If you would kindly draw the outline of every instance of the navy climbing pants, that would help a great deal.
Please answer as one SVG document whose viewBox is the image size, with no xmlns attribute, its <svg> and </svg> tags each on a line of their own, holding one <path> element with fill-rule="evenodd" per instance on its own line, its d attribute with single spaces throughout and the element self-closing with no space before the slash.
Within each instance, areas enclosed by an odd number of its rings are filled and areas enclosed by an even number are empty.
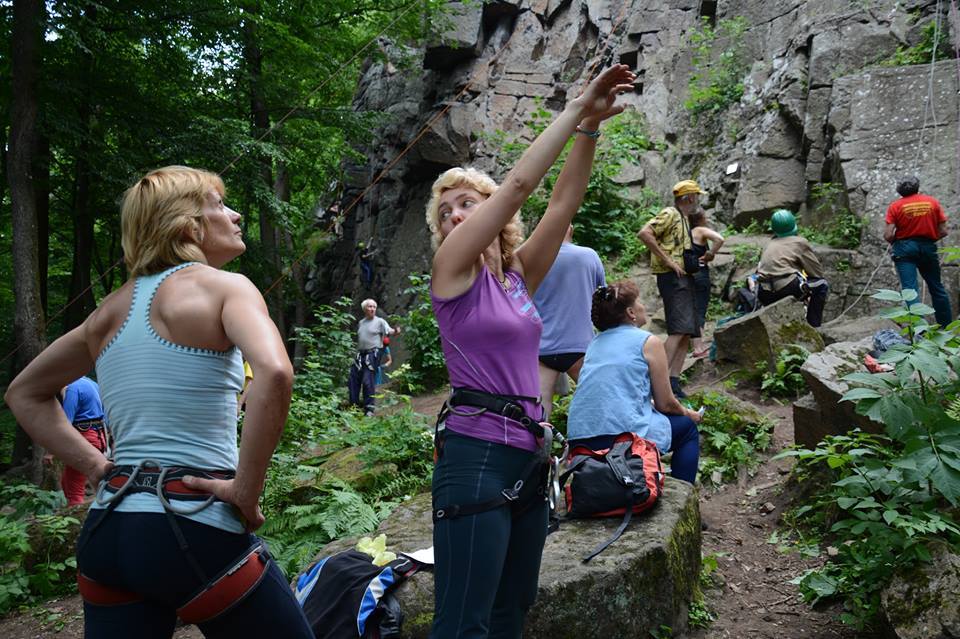
<svg viewBox="0 0 960 639">
<path fill-rule="evenodd" d="M 86 576 L 106 586 L 141 594 L 144 601 L 122 605 L 100 606 L 84 603 L 84 636 L 88 639 L 114 639 L 124 637 L 143 639 L 167 639 L 172 636 L 176 621 L 176 609 L 188 601 L 203 585 L 181 550 L 166 515 L 158 513 L 111 512 L 84 545 L 91 526 L 103 516 L 104 510 L 96 509 L 89 512 L 78 540 L 78 569 Z M 267 572 L 254 591 L 233 608 L 211 621 L 198 624 L 205 637 L 216 638 L 255 637 L 310 639 L 314 636 L 285 576 L 275 562 L 270 561 Z M 249 534 L 234 534 L 178 516 L 177 521 L 195 558 L 204 572 L 212 577 L 234 562 L 254 543 L 255 537 Z"/>
<path fill-rule="evenodd" d="M 380 365 L 380 348 L 358 352 L 350 369 L 348 381 L 349 400 L 352 405 L 363 407 L 366 413 L 372 413 L 374 406 L 374 396 L 376 392 L 376 372 Z"/>
<path fill-rule="evenodd" d="M 923 278 L 929 289 L 937 323 L 945 327 L 952 321 L 952 309 L 948 294 L 941 280 L 941 272 L 936 242 L 930 239 L 916 238 L 905 238 L 894 242 L 892 247 L 893 259 L 900 281 L 902 289 L 912 289 L 919 294 L 917 283 L 917 272 Z M 913 303 L 923 301 L 917 298 Z"/>
<path fill-rule="evenodd" d="M 515 639 L 520 637 L 526 613 L 536 598 L 541 557 L 547 532 L 548 504 L 541 498 L 534 498 L 526 510 L 514 518 L 510 508 L 505 506 L 480 513 L 436 522 L 434 528 L 435 571 L 435 614 L 431 635 L 432 639 Z M 433 476 L 432 494 L 435 507 L 473 504 L 491 499 L 520 478 L 535 453 L 447 432 Z M 529 480 L 523 493 L 536 487 Z"/>
</svg>

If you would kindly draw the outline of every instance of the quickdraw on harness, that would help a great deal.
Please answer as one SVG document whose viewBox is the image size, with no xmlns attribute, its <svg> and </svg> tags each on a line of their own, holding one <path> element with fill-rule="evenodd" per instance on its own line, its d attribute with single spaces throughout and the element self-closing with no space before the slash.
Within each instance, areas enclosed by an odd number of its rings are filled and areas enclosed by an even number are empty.
<svg viewBox="0 0 960 639">
<path fill-rule="evenodd" d="M 137 493 L 155 493 L 162 505 L 180 549 L 203 586 L 184 604 L 177 609 L 177 615 L 186 623 L 196 624 L 212 620 L 236 605 L 255 589 L 265 575 L 271 558 L 265 543 L 259 541 L 246 550 L 238 559 L 212 578 L 205 573 L 193 554 L 175 516 L 196 514 L 217 500 L 214 495 L 192 489 L 184 484 L 183 478 L 189 476 L 211 479 L 231 479 L 235 474 L 231 471 L 211 471 L 181 467 L 164 467 L 155 461 L 145 460 L 136 466 L 115 466 L 102 480 L 96 496 L 96 503 L 105 507 L 103 514 L 90 529 L 78 549 L 78 554 L 90 539 L 98 527 L 126 496 Z M 78 572 L 78 587 L 83 600 L 91 605 L 104 606 L 122 605 L 142 601 L 142 597 L 136 593 L 101 584 Z M 189 506 L 174 505 L 174 502 L 192 502 Z"/>
<path fill-rule="evenodd" d="M 789 278 L 792 280 L 797 280 L 799 293 L 797 299 L 804 301 L 810 297 L 811 293 L 811 287 L 808 276 L 804 270 L 794 272 L 776 276 L 765 275 L 759 274 L 759 284 L 762 289 L 770 292 L 774 292 L 784 287 L 774 287 L 774 283 Z"/>
<path fill-rule="evenodd" d="M 361 350 L 355 354 L 353 365 L 357 370 L 362 370 L 366 368 L 371 371 L 375 371 L 378 368 L 380 359 L 380 348 L 375 348 L 371 349 Z"/>
<path fill-rule="evenodd" d="M 551 511 L 555 508 L 559 494 L 559 484 L 557 480 L 559 460 L 550 454 L 554 440 L 565 447 L 565 439 L 549 425 L 545 425 L 527 415 L 520 401 L 529 401 L 539 404 L 539 398 L 496 394 L 467 388 L 455 388 L 441 409 L 435 427 L 435 445 L 439 455 L 443 446 L 440 434 L 449 415 L 475 416 L 485 413 L 499 415 L 517 422 L 538 440 L 542 440 L 542 446 L 523 470 L 520 478 L 511 486 L 506 487 L 495 497 L 479 503 L 433 506 L 433 521 L 448 520 L 463 516 L 472 515 L 509 505 L 514 517 L 521 515 L 538 496 L 549 502 Z M 535 491 L 528 491 L 521 499 L 521 493 L 528 479 L 540 475 L 540 483 Z M 458 406 L 475 409 L 468 411 L 458 410 Z"/>
</svg>

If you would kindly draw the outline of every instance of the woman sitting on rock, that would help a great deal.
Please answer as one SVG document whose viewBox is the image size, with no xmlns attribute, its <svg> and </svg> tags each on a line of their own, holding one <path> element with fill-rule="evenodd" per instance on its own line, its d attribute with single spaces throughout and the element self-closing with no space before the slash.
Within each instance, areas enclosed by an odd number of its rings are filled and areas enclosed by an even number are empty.
<svg viewBox="0 0 960 639">
<path fill-rule="evenodd" d="M 583 199 L 591 169 L 600 122 L 624 109 L 615 105 L 617 93 L 630 89 L 634 76 L 625 65 L 617 65 L 600 74 L 528 148 L 501 186 L 476 169 L 451 168 L 434 182 L 426 216 L 436 249 L 432 271 L 431 294 L 453 392 L 439 420 L 437 441 L 438 459 L 433 478 L 435 569 L 435 613 L 432 638 L 520 637 L 525 616 L 537 593 L 540 562 L 547 529 L 547 504 L 540 493 L 545 459 L 538 453 L 538 436 L 550 433 L 539 424 L 543 410 L 539 404 L 538 349 L 542 324 L 531 298 L 556 257 L 566 230 Z M 528 240 L 524 243 L 518 212 L 573 134 L 576 139 L 552 193 L 546 213 Z"/>
<path fill-rule="evenodd" d="M 269 461 L 284 425 L 290 401 L 293 375 L 285 346 L 257 288 L 246 277 L 220 269 L 245 251 L 238 214 L 223 203 L 224 186 L 217 174 L 173 165 L 147 173 L 125 192 L 121 211 L 122 247 L 131 279 L 107 297 L 83 324 L 60 338 L 33 360 L 11 384 L 5 396 L 18 421 L 36 442 L 84 474 L 99 491 L 78 538 L 77 562 L 87 637 L 172 637 L 177 617 L 197 625 L 206 637 L 314 637 L 284 575 L 252 532 L 265 522 L 258 505 Z M 73 428 L 55 398 L 58 390 L 95 366 L 114 443 L 114 460 L 108 460 Z M 237 447 L 237 400 L 244 378 L 241 350 L 255 374 L 249 386 L 241 445 Z"/>
<path fill-rule="evenodd" d="M 665 348 L 660 339 L 640 327 L 647 322 L 645 307 L 640 303 L 638 286 L 627 279 L 607 286 L 598 288 L 593 297 L 591 320 L 600 332 L 588 347 L 579 381 L 570 406 L 568 418 L 568 437 L 571 446 L 580 445 L 596 450 L 608 449 L 620 433 L 631 432 L 655 443 L 661 452 L 672 451 L 671 474 L 675 477 L 693 483 L 697 475 L 699 454 L 699 435 L 696 425 L 700 420 L 700 414 L 683 406 L 671 391 Z"/>
</svg>

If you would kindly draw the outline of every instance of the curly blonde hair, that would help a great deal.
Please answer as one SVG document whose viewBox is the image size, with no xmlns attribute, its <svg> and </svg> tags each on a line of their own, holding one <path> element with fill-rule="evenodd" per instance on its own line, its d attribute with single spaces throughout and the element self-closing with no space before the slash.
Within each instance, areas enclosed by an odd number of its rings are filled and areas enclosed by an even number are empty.
<svg viewBox="0 0 960 639">
<path fill-rule="evenodd" d="M 458 167 L 447 170 L 436 179 L 431 188 L 431 196 L 426 207 L 426 221 L 431 234 L 431 241 L 434 252 L 444 240 L 440 231 L 439 208 L 441 195 L 446 191 L 457 188 L 469 188 L 475 190 L 486 199 L 496 191 L 498 186 L 490 176 L 480 170 L 470 167 Z M 524 230 L 519 210 L 504 227 L 499 234 L 501 253 L 504 268 L 511 267 L 515 250 L 524 241 Z"/>
<path fill-rule="evenodd" d="M 214 190 L 223 196 L 226 190 L 220 177 L 208 171 L 181 166 L 168 166 L 148 172 L 124 193 L 121 208 L 121 240 L 125 261 L 131 277 L 155 273 L 184 262 L 207 262 L 201 247 L 205 224 L 202 208 L 210 190 Z"/>
</svg>

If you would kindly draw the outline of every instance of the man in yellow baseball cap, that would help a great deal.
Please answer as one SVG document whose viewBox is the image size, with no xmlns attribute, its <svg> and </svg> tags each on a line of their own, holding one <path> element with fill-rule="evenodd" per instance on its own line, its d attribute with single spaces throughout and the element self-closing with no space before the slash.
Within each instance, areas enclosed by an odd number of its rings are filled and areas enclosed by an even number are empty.
<svg viewBox="0 0 960 639">
<path fill-rule="evenodd" d="M 686 397 L 679 385 L 679 378 L 691 338 L 700 336 L 701 328 L 696 311 L 694 274 L 699 267 L 697 256 L 693 251 L 689 217 L 699 211 L 699 196 L 705 193 L 695 180 L 683 180 L 673 186 L 674 205 L 663 209 L 643 227 L 638 235 L 651 251 L 651 269 L 657 278 L 658 289 L 663 300 L 668 334 L 665 346 L 672 390 L 678 398 Z"/>
</svg>

